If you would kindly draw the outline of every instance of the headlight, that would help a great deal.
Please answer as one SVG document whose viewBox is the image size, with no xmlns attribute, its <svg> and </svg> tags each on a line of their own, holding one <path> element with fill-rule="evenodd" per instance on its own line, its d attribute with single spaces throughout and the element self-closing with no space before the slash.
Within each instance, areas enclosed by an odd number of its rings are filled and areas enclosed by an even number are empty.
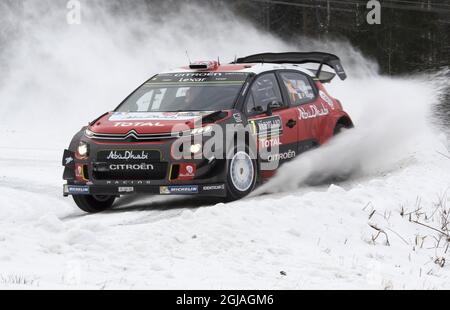
<svg viewBox="0 0 450 310">
<path fill-rule="evenodd" d="M 85 131 L 85 135 L 90 138 L 94 135 L 94 132 L 90 131 L 92 130 L 86 129 Z"/>
<path fill-rule="evenodd" d="M 191 132 L 191 134 L 194 135 L 207 133 L 211 131 L 212 131 L 213 127 L 214 126 L 204 126 L 206 127 L 194 128 Z"/>
<path fill-rule="evenodd" d="M 89 155 L 89 145 L 85 142 L 81 141 L 79 145 L 77 150 L 78 154 L 82 157 L 88 157 Z"/>
<path fill-rule="evenodd" d="M 202 145 L 200 144 L 194 144 L 190 146 L 190 152 L 194 154 L 196 154 L 200 152 L 201 152 L 202 148 Z"/>
</svg>

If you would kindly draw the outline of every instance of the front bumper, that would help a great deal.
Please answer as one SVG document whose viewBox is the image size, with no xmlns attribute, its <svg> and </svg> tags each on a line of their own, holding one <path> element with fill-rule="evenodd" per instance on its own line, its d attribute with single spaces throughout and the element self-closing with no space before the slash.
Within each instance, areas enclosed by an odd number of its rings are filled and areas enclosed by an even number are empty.
<svg viewBox="0 0 450 310">
<path fill-rule="evenodd" d="M 117 196 L 133 194 L 191 195 L 195 195 L 215 197 L 226 197 L 227 193 L 226 186 L 226 174 L 223 162 L 218 161 L 212 162 L 204 159 L 174 160 L 171 155 L 171 149 L 172 143 L 168 142 L 160 143 L 123 143 L 119 144 L 111 143 L 98 143 L 92 140 L 87 140 L 90 146 L 90 155 L 88 159 L 81 159 L 77 157 L 74 151 L 68 150 L 64 151 L 63 165 L 65 169 L 63 178 L 67 181 L 63 189 L 64 196 L 75 195 L 108 195 Z M 122 151 L 125 150 L 137 152 L 144 150 L 149 151 L 157 151 L 160 155 L 156 162 L 150 162 L 156 167 L 157 165 L 164 166 L 163 172 L 155 179 L 128 179 L 122 175 L 116 175 L 110 178 L 98 172 L 99 162 L 104 160 L 98 155 L 105 151 Z M 176 175 L 173 171 L 187 164 L 197 167 L 193 177 L 183 177 L 182 173 Z"/>
<path fill-rule="evenodd" d="M 133 194 L 149 194 L 154 195 L 158 194 L 165 195 L 194 195 L 212 197 L 226 197 L 226 184 L 203 184 L 181 185 L 168 185 L 164 186 L 160 185 L 101 185 L 74 185 L 64 184 L 63 191 L 64 196 L 75 195 L 100 195 L 117 196 Z"/>
</svg>

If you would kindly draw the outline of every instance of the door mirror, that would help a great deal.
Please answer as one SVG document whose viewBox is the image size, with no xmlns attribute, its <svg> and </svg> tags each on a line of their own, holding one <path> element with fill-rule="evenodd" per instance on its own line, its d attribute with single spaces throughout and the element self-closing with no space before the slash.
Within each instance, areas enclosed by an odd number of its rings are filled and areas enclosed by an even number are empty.
<svg viewBox="0 0 450 310">
<path fill-rule="evenodd" d="M 267 105 L 267 110 L 266 112 L 268 116 L 272 115 L 272 112 L 275 110 L 282 108 L 282 103 L 277 101 L 273 101 Z"/>
<path fill-rule="evenodd" d="M 252 111 L 258 113 L 262 113 L 264 112 L 264 108 L 261 106 L 254 106 L 256 107 L 252 108 Z"/>
</svg>

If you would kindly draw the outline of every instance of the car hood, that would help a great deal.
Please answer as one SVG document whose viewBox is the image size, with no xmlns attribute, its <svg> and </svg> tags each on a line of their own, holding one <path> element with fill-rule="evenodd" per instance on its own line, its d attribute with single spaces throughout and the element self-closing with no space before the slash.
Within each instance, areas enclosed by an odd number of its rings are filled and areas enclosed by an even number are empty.
<svg viewBox="0 0 450 310">
<path fill-rule="evenodd" d="M 134 129 L 136 132 L 141 134 L 162 133 L 170 132 L 175 128 L 173 127 L 183 125 L 194 129 L 194 124 L 203 118 L 217 112 L 213 111 L 193 111 L 191 112 L 111 112 L 103 116 L 90 126 L 89 129 L 96 133 L 103 134 L 125 134 Z"/>
</svg>

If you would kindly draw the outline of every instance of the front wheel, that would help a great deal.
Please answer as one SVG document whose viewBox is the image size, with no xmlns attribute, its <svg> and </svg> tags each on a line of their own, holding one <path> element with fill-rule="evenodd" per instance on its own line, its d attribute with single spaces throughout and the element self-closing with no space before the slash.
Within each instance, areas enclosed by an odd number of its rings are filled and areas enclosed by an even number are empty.
<svg viewBox="0 0 450 310">
<path fill-rule="evenodd" d="M 111 208 L 116 198 L 115 196 L 97 195 L 74 195 L 73 198 L 78 207 L 82 210 L 88 213 L 96 213 L 104 211 Z"/>
<path fill-rule="evenodd" d="M 248 148 L 245 151 L 233 152 L 233 156 L 228 160 L 227 169 L 227 181 L 228 195 L 227 197 L 230 201 L 237 200 L 246 196 L 255 189 L 257 178 L 257 167 L 256 160 L 251 157 L 249 154 Z"/>
</svg>

